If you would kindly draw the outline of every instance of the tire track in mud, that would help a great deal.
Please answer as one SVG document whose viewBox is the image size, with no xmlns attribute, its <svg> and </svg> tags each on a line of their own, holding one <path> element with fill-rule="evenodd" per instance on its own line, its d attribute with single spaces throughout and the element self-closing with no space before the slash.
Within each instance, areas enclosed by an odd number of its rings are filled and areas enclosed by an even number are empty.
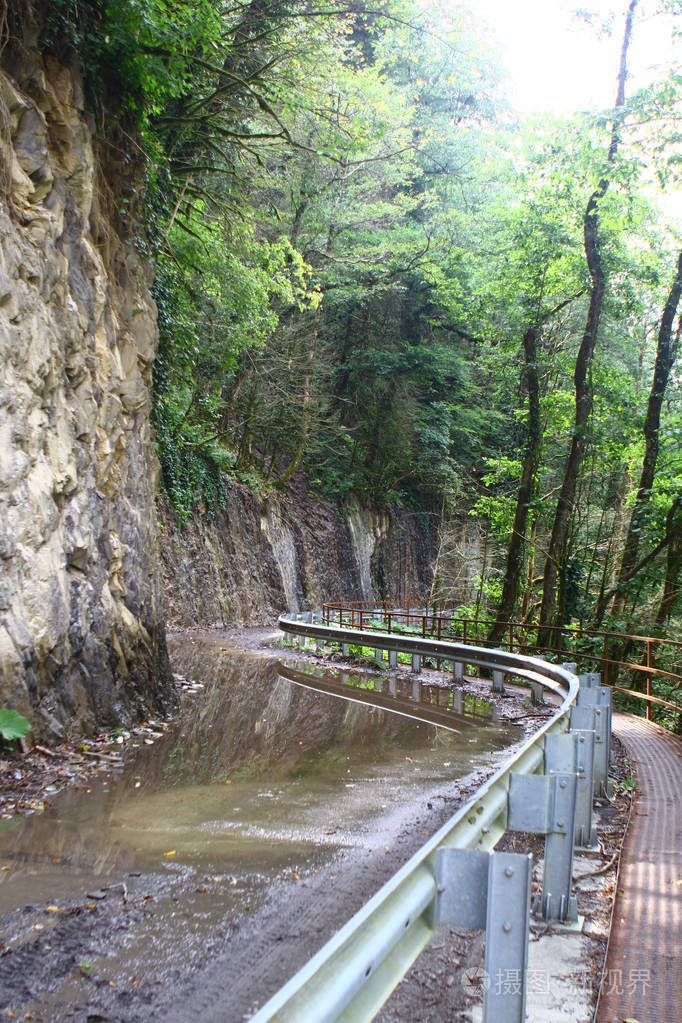
<svg viewBox="0 0 682 1023">
<path fill-rule="evenodd" d="M 189 982 L 159 1001 L 148 1019 L 174 1023 L 239 1023 L 250 1018 L 366 902 L 425 841 L 419 824 L 430 834 L 449 818 L 460 799 L 450 796 L 439 811 L 425 812 L 423 818 L 392 841 L 389 851 L 382 845 L 373 849 L 351 849 L 341 854 L 341 858 L 317 875 L 309 876 L 284 890 L 274 891 L 254 917 L 238 921 L 226 942 L 224 951 L 213 954 L 203 967 L 199 968 Z"/>
</svg>

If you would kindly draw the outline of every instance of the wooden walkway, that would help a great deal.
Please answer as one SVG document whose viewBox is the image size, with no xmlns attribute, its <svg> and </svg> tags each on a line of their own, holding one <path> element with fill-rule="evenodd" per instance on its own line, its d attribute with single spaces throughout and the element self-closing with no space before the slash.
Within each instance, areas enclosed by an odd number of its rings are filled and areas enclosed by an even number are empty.
<svg viewBox="0 0 682 1023">
<path fill-rule="evenodd" d="M 621 1023 L 625 1020 L 636 1020 L 640 1023 L 678 1023 L 682 1018 L 682 760 L 682 740 L 643 718 L 614 713 L 614 730 L 627 749 L 639 787 L 635 797 L 630 825 L 625 842 L 605 978 L 597 1023 Z"/>
</svg>

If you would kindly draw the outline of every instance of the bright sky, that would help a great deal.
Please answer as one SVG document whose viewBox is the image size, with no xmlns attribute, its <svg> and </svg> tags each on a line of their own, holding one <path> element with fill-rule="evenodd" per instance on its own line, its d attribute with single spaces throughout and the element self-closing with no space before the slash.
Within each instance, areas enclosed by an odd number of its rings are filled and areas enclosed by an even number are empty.
<svg viewBox="0 0 682 1023">
<path fill-rule="evenodd" d="M 489 24 L 491 33 L 497 39 L 511 79 L 508 94 L 513 105 L 522 112 L 548 110 L 560 115 L 579 109 L 611 106 L 615 100 L 620 51 L 628 0 L 507 0 L 468 0 L 467 6 Z M 639 0 L 631 46 L 629 91 L 656 78 L 655 69 L 669 67 L 673 54 L 670 16 L 652 16 L 655 0 Z M 597 14 L 594 23 L 590 25 L 574 17 L 576 8 Z M 611 34 L 600 34 L 599 28 L 604 21 L 610 26 Z"/>
</svg>

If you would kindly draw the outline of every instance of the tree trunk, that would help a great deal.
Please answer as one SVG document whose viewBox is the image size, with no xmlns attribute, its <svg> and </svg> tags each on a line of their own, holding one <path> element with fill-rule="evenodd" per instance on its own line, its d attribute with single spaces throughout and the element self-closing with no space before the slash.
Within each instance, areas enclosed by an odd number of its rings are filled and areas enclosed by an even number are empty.
<svg viewBox="0 0 682 1023">
<path fill-rule="evenodd" d="M 545 627 L 538 640 L 546 645 L 546 629 L 553 624 L 559 571 L 565 560 L 568 532 L 573 512 L 578 476 L 585 448 L 587 428 L 592 407 L 590 372 L 599 326 L 606 283 L 601 257 L 599 230 L 600 222 L 600 205 L 606 194 L 612 179 L 612 173 L 606 172 L 588 201 L 584 221 L 584 242 L 588 268 L 593 283 L 585 329 L 577 357 L 574 378 L 576 409 L 571 445 L 558 500 L 545 564 L 539 624 Z M 638 0 L 631 0 L 628 9 L 621 53 L 616 102 L 616 116 L 613 123 L 608 156 L 608 167 L 611 172 L 617 154 L 620 138 L 619 112 L 624 108 L 627 71 L 627 56 L 631 38 L 633 17 Z"/>
<path fill-rule="evenodd" d="M 301 408 L 302 413 L 299 442 L 290 463 L 284 472 L 275 480 L 274 485 L 276 489 L 282 489 L 287 485 L 302 462 L 310 433 L 312 417 L 312 381 L 316 358 L 318 335 L 321 313 L 321 305 L 315 311 L 308 339 Z"/>
<path fill-rule="evenodd" d="M 659 448 L 659 437 L 661 410 L 671 370 L 674 363 L 680 332 L 680 322 L 677 331 L 673 336 L 673 323 L 682 292 L 682 251 L 677 260 L 676 274 L 661 318 L 658 336 L 656 360 L 644 427 L 645 453 L 639 485 L 622 554 L 613 607 L 614 611 L 622 610 L 625 600 L 623 581 L 629 574 L 637 560 L 643 515 L 649 500 L 654 480 Z"/>
<path fill-rule="evenodd" d="M 540 413 L 539 388 L 537 361 L 537 347 L 538 331 L 536 327 L 530 327 L 525 334 L 523 340 L 526 384 L 529 404 L 528 421 L 528 432 L 511 539 L 508 548 L 502 594 L 495 621 L 488 638 L 494 644 L 498 644 L 512 615 L 518 592 L 519 578 L 522 562 L 528 516 L 534 488 L 542 436 Z"/>
<path fill-rule="evenodd" d="M 682 595 L 682 587 L 680 583 L 680 576 L 682 569 L 682 517 L 680 513 L 680 502 L 676 501 L 669 511 L 666 524 L 666 533 L 670 536 L 670 540 L 667 551 L 665 578 L 663 592 L 656 618 L 657 625 L 665 623 L 670 617 L 676 602 Z"/>
</svg>

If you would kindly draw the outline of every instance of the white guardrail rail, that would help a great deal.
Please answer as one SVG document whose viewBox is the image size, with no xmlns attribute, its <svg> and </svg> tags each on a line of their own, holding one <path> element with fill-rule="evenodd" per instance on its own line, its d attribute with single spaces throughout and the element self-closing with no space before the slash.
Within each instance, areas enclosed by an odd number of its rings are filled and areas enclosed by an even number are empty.
<svg viewBox="0 0 682 1023">
<path fill-rule="evenodd" d="M 507 829 L 545 834 L 545 859 L 542 893 L 533 912 L 545 920 L 568 923 L 578 917 L 571 881 L 574 845 L 589 847 L 593 844 L 592 799 L 606 785 L 610 738 L 610 693 L 600 686 L 598 674 L 576 677 L 574 665 L 557 666 L 534 657 L 399 634 L 323 625 L 317 612 L 281 615 L 278 625 L 285 633 L 326 643 L 359 644 L 383 651 L 410 654 L 416 671 L 425 655 L 453 663 L 455 678 L 461 678 L 466 665 L 475 665 L 492 671 L 494 688 L 501 691 L 507 674 L 532 687 L 536 700 L 547 689 L 561 698 L 555 713 L 477 791 L 473 797 L 350 919 L 297 974 L 258 1011 L 251 1023 L 362 1023 L 373 1018 L 441 924 L 486 929 L 484 1023 L 524 1023 L 530 906 L 531 856 L 491 851 Z M 515 976 L 516 984 L 495 984 L 494 977 Z"/>
</svg>

